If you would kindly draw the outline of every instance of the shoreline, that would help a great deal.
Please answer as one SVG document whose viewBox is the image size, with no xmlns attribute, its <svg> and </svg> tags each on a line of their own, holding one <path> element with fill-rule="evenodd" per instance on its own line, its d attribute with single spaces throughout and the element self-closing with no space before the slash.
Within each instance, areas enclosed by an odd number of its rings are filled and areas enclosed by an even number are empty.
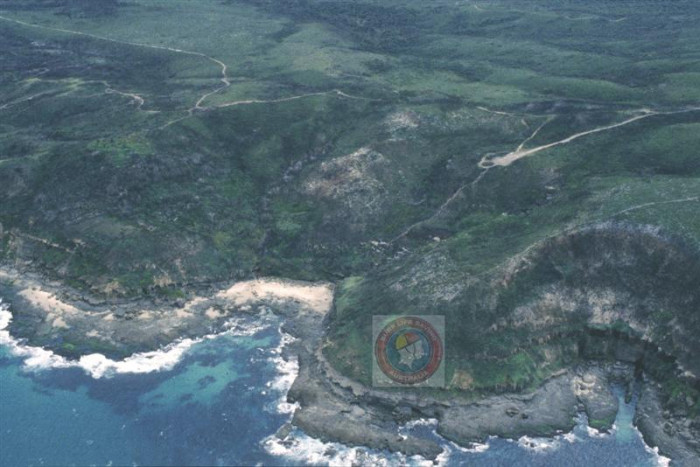
<svg viewBox="0 0 700 467">
<path fill-rule="evenodd" d="M 310 313 L 318 317 L 326 313 L 332 305 L 333 285 L 329 283 L 312 283 L 275 278 L 262 278 L 245 281 L 211 284 L 191 290 L 187 298 L 168 300 L 143 298 L 104 300 L 77 291 L 54 281 L 45 281 L 39 274 L 21 272 L 0 265 L 0 297 L 13 308 L 13 319 L 9 329 L 14 337 L 26 340 L 32 346 L 48 348 L 60 356 L 75 359 L 97 352 L 108 358 L 122 360 L 135 354 L 155 351 L 188 339 L 196 340 L 212 334 L 224 332 L 228 323 L 240 313 L 255 314 L 266 308 L 276 308 L 288 304 L 301 313 Z"/>
<path fill-rule="evenodd" d="M 115 304 L 91 299 L 72 301 L 75 292 L 57 283 L 46 284 L 37 274 L 23 274 L 0 266 L 0 297 L 9 297 L 13 307 L 22 306 L 22 313 L 0 312 L 0 343 L 24 359 L 29 368 L 80 366 L 95 379 L 119 373 L 145 373 L 170 369 L 193 344 L 229 331 L 237 313 L 255 314 L 271 311 L 283 318 L 281 331 L 294 337 L 281 351 L 281 358 L 298 361 L 298 372 L 286 396 L 293 417 L 290 426 L 280 427 L 277 437 L 284 440 L 292 425 L 319 440 L 386 450 L 436 460 L 444 451 L 435 441 L 400 433 L 405 424 L 427 419 L 437 420 L 436 432 L 445 439 L 469 450 L 494 436 L 515 440 L 525 437 L 555 437 L 574 429 L 576 415 L 585 411 L 590 424 L 603 431 L 611 430 L 618 408 L 617 399 L 609 389 L 612 383 L 631 385 L 635 382 L 634 369 L 630 364 L 592 363 L 555 374 L 530 394 L 510 393 L 488 396 L 475 401 L 441 401 L 405 392 L 389 392 L 367 387 L 338 373 L 325 359 L 321 350 L 327 315 L 333 307 L 333 285 L 326 283 L 317 284 L 268 278 L 228 284 L 203 297 L 201 289 L 189 299 L 169 306 L 155 305 L 151 300 L 129 300 L 115 315 Z M 698 454 L 678 437 L 668 433 L 669 421 L 658 400 L 653 380 L 641 382 L 640 400 L 633 422 L 651 448 L 685 466 L 700 461 Z M 124 351 L 134 347 L 140 350 L 114 360 L 95 351 L 84 354 L 77 359 L 61 355 L 60 349 L 36 345 L 31 336 L 13 336 L 13 323 L 16 316 L 39 323 L 33 338 L 46 341 L 46 336 L 53 336 L 56 344 L 63 341 L 55 336 L 82 334 L 88 339 L 101 339 Z M 164 345 L 161 341 L 175 333 L 179 334 Z M 156 343 L 155 348 L 145 348 L 144 341 Z M 159 326 L 146 326 L 154 320 Z"/>
</svg>

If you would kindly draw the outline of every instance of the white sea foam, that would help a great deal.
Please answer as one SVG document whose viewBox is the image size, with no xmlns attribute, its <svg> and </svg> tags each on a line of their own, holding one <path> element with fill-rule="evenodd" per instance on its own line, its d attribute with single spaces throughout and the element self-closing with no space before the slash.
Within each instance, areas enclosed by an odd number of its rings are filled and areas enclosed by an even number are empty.
<svg viewBox="0 0 700 467">
<path fill-rule="evenodd" d="M 461 446 L 443 437 L 437 432 L 438 420 L 434 418 L 430 418 L 426 419 L 419 419 L 410 421 L 403 425 L 399 430 L 400 433 L 404 435 L 417 427 L 431 427 L 433 435 L 441 441 L 445 450 L 438 458 L 438 463 L 441 464 L 439 460 L 443 457 L 447 460 L 452 452 L 473 453 L 482 453 L 490 449 L 490 440 L 497 438 L 494 436 L 490 436 L 485 443 L 471 443 L 469 447 Z"/>
<path fill-rule="evenodd" d="M 470 448 L 465 448 L 460 446 L 455 443 L 451 442 L 451 446 L 458 449 L 463 452 L 474 453 L 481 453 L 485 452 L 490 449 L 490 443 L 472 443 Z"/>
<path fill-rule="evenodd" d="M 559 441 L 556 437 L 554 438 L 534 438 L 526 436 L 522 436 L 522 437 L 518 439 L 518 445 L 522 448 L 536 452 L 545 452 L 557 449 L 560 445 Z"/>
<path fill-rule="evenodd" d="M 326 443 L 310 437 L 296 428 L 286 440 L 280 440 L 274 436 L 267 437 L 262 443 L 267 452 L 276 456 L 282 456 L 286 459 L 309 465 L 357 465 L 366 466 L 400 465 L 421 466 L 437 465 L 444 466 L 460 460 L 452 458 L 456 453 L 469 454 L 477 454 L 485 452 L 491 448 L 491 442 L 498 438 L 492 435 L 484 444 L 474 444 L 467 449 L 441 437 L 436 430 L 438 423 L 437 419 L 419 419 L 408 422 L 399 429 L 399 435 L 406 436 L 411 430 L 422 427 L 433 427 L 432 431 L 440 440 L 443 450 L 434 463 L 419 456 L 410 457 L 400 454 L 390 454 L 364 448 L 349 447 L 338 443 Z M 572 443 L 584 440 L 586 434 L 592 438 L 600 438 L 609 437 L 614 430 L 610 433 L 601 432 L 588 426 L 585 417 L 577 417 L 577 426 L 574 431 L 557 435 L 551 438 L 522 437 L 516 440 L 504 438 L 506 442 L 517 443 L 520 448 L 536 453 L 545 453 L 562 448 L 563 443 Z M 670 459 L 660 455 L 657 448 L 644 447 L 652 455 L 657 466 L 666 467 L 670 466 Z"/>
<path fill-rule="evenodd" d="M 280 326 L 279 330 L 281 337 L 279 345 L 270 352 L 274 355 L 268 360 L 275 365 L 277 371 L 277 375 L 272 381 L 268 382 L 266 386 L 278 392 L 280 396 L 276 403 L 275 409 L 278 413 L 285 414 L 293 414 L 300 405 L 297 403 L 289 403 L 287 400 L 287 394 L 298 375 L 299 369 L 298 359 L 292 356 L 285 358 L 282 354 L 283 348 L 297 339 L 282 331 Z"/>
<path fill-rule="evenodd" d="M 266 451 L 273 456 L 282 457 L 286 460 L 306 465 L 355 466 L 383 466 L 406 465 L 421 467 L 434 466 L 433 462 L 418 456 L 409 457 L 399 453 L 378 452 L 360 447 L 350 447 L 337 443 L 327 443 L 306 435 L 298 429 L 294 429 L 286 439 L 282 440 L 273 435 L 265 439 L 261 443 Z M 441 458 L 437 460 L 442 465 Z"/>
<path fill-rule="evenodd" d="M 437 465 L 447 465 L 452 451 L 448 445 L 437 458 L 436 463 L 421 456 L 407 456 L 401 453 L 391 453 L 384 451 L 373 450 L 363 447 L 351 447 L 340 443 L 326 442 L 310 437 L 295 427 L 290 435 L 282 441 L 274 435 L 264 439 L 261 443 L 266 451 L 271 455 L 282 457 L 288 460 L 306 465 L 355 466 L 384 466 L 405 465 L 419 467 L 425 467 Z M 400 435 L 409 431 L 414 428 L 423 426 L 436 428 L 438 421 L 434 419 L 419 419 L 408 422 L 399 429 Z"/>
<path fill-rule="evenodd" d="M 460 458 L 452 460 L 455 453 L 468 454 L 479 454 L 488 451 L 491 447 L 489 443 L 472 443 L 470 448 L 460 446 L 453 442 L 438 436 L 441 441 L 441 446 L 444 450 L 437 457 L 435 462 L 433 463 L 423 459 L 418 465 L 431 465 L 446 466 L 456 464 L 460 464 Z"/>
<path fill-rule="evenodd" d="M 406 423 L 401 427 L 401 431 L 411 430 L 417 427 L 431 427 L 436 430 L 438 424 L 438 420 L 434 418 L 427 418 L 425 419 L 420 419 L 412 420 Z"/>
<path fill-rule="evenodd" d="M 491 448 L 490 441 L 496 438 L 495 436 L 490 436 L 485 443 L 471 443 L 469 447 L 460 446 L 452 441 L 445 438 L 437 432 L 439 421 L 434 418 L 428 418 L 426 419 L 419 419 L 410 421 L 405 424 L 399 429 L 399 433 L 405 437 L 412 430 L 418 427 L 430 427 L 432 433 L 439 442 L 443 448 L 443 452 L 437 457 L 436 461 L 437 465 L 449 465 L 451 457 L 455 452 L 466 454 L 477 454 L 485 452 Z M 426 465 L 431 464 L 426 461 Z"/>
<path fill-rule="evenodd" d="M 671 459 L 661 455 L 659 452 L 658 447 L 650 447 L 645 444 L 645 450 L 653 456 L 655 462 L 658 467 L 669 467 L 670 465 Z"/>
<path fill-rule="evenodd" d="M 587 425 L 585 428 L 587 433 L 589 437 L 594 438 L 604 438 L 610 436 L 610 433 L 604 432 L 592 427 Z"/>
<path fill-rule="evenodd" d="M 644 441 L 644 448 L 646 452 L 650 453 L 653 457 L 653 459 L 658 467 L 669 467 L 670 463 L 671 463 L 671 459 L 660 454 L 658 447 L 652 447 L 648 445 Z M 636 431 L 639 437 L 643 439 L 643 437 L 637 426 L 633 424 L 633 430 Z"/>
<path fill-rule="evenodd" d="M 215 338 L 222 334 L 237 335 L 252 335 L 260 330 L 265 326 L 245 326 L 239 321 L 235 319 L 228 322 L 223 332 L 208 335 L 195 339 L 186 338 L 178 340 L 158 350 L 146 352 L 136 353 L 122 360 L 116 361 L 98 353 L 83 356 L 78 360 L 71 360 L 56 354 L 52 351 L 38 347 L 27 345 L 20 339 L 13 338 L 9 331 L 9 326 L 12 320 L 12 312 L 0 301 L 0 344 L 7 347 L 12 355 L 23 359 L 23 368 L 28 371 L 37 371 L 50 369 L 73 368 L 81 368 L 89 375 L 96 379 L 113 376 L 119 374 L 142 374 L 173 369 L 191 347 L 202 341 Z"/>
<path fill-rule="evenodd" d="M 23 368 L 28 371 L 67 368 L 81 368 L 89 375 L 97 379 L 126 373 L 139 374 L 170 370 L 176 366 L 187 352 L 197 343 L 223 335 L 248 336 L 255 334 L 268 326 L 270 313 L 263 313 L 254 325 L 242 319 L 234 318 L 225 323 L 222 332 L 210 334 L 196 339 L 181 339 L 159 350 L 135 354 L 120 361 L 114 361 L 100 354 L 85 355 L 78 360 L 70 360 L 43 348 L 26 345 L 23 340 L 12 337 L 8 329 L 13 317 L 7 305 L 0 300 L 0 345 L 7 347 L 12 355 L 23 359 Z M 273 435 L 262 441 L 265 450 L 272 455 L 311 465 L 363 465 L 380 466 L 397 465 L 427 466 L 435 464 L 419 456 L 408 457 L 399 453 L 395 454 L 379 453 L 363 448 L 350 447 L 337 443 L 326 443 L 310 437 L 295 429 L 287 439 L 281 440 Z M 268 359 L 277 367 L 277 375 L 267 386 L 281 394 L 276 406 L 278 413 L 291 414 L 297 409 L 298 404 L 289 404 L 286 400 L 287 392 L 298 375 L 299 367 L 298 360 L 293 357 L 285 359 L 282 355 L 282 349 L 296 338 L 279 330 L 282 336 L 278 346 L 270 350 L 272 356 Z M 532 438 L 524 436 L 517 440 L 520 447 L 537 452 L 545 452 L 560 447 L 560 441 L 574 442 L 580 440 L 573 431 L 553 438 Z M 469 449 L 443 439 L 444 452 L 437 457 L 437 465 L 446 465 L 454 451 L 466 453 L 481 453 L 490 449 L 491 436 L 485 444 L 473 444 Z M 418 427 L 433 427 L 433 433 L 440 438 L 436 430 L 438 421 L 434 419 L 419 419 L 406 423 L 400 430 L 401 435 Z M 650 453 L 659 467 L 669 467 L 671 460 L 659 454 L 658 448 L 645 445 L 646 451 Z M 602 438 L 610 435 L 583 424 L 583 429 L 591 438 Z M 507 438 L 507 443 L 517 441 Z"/>
</svg>

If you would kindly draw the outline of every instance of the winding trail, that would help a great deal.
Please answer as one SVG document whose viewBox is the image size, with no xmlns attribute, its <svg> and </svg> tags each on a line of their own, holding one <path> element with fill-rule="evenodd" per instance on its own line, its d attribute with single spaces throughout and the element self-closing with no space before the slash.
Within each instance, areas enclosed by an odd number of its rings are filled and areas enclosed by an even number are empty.
<svg viewBox="0 0 700 467">
<path fill-rule="evenodd" d="M 680 110 L 661 112 L 648 109 L 641 109 L 642 114 L 615 124 L 609 125 L 578 133 L 559 141 L 529 149 L 524 149 L 525 145 L 534 138 L 551 119 L 549 119 L 542 124 L 513 151 L 503 156 L 492 158 L 488 155 L 483 157 L 477 166 L 484 170 L 472 181 L 461 186 L 429 217 L 412 224 L 388 243 L 394 243 L 406 236 L 417 227 L 431 221 L 443 213 L 449 205 L 457 199 L 468 186 L 474 188 L 490 169 L 497 167 L 507 167 L 518 160 L 559 145 L 567 144 L 575 140 L 588 135 L 606 131 L 627 125 L 636 121 L 655 116 L 672 115 L 700 111 L 700 107 L 692 107 Z M 652 203 L 633 207 L 615 214 L 618 215 L 636 209 L 657 204 L 664 204 L 674 202 L 696 201 L 698 197 L 666 202 Z M 512 114 L 496 111 L 481 107 L 476 108 L 492 113 L 512 116 Z"/>
<path fill-rule="evenodd" d="M 235 101 L 216 105 L 209 107 L 205 107 L 205 109 L 212 108 L 223 108 L 242 105 L 259 104 L 278 103 L 292 101 L 310 97 L 329 95 L 333 95 L 334 94 L 340 97 L 359 100 L 370 100 L 372 99 L 347 94 L 335 88 L 334 90 L 303 94 L 289 97 L 266 100 L 260 100 L 256 99 Z"/>
<path fill-rule="evenodd" d="M 529 138 L 525 141 L 515 150 L 503 156 L 492 158 L 487 156 L 481 159 L 478 166 L 483 169 L 491 168 L 495 166 L 506 167 L 519 160 L 550 148 L 569 143 L 585 136 L 610 130 L 624 126 L 634 122 L 654 116 L 680 114 L 700 110 L 700 106 L 676 111 L 659 112 L 648 109 L 640 109 L 641 114 L 615 124 L 609 125 L 578 133 L 561 140 L 533 148 L 529 149 L 523 149 L 524 144 L 533 138 L 539 131 L 541 127 Z"/>
<path fill-rule="evenodd" d="M 485 175 L 488 170 L 484 170 L 474 181 L 461 186 L 442 204 L 438 208 L 430 217 L 416 222 L 408 227 L 398 235 L 387 243 L 392 244 L 408 235 L 413 230 L 417 227 L 430 221 L 436 218 L 443 213 L 450 204 L 463 193 L 464 189 L 469 186 L 474 186 Z"/>
<path fill-rule="evenodd" d="M 462 185 L 442 204 L 438 208 L 430 217 L 419 221 L 411 225 L 388 243 L 393 243 L 409 234 L 413 229 L 421 225 L 434 219 L 443 213 L 448 206 L 463 193 L 464 190 L 468 187 L 474 188 L 492 167 L 480 167 L 484 170 L 472 181 Z M 527 138 L 519 145 L 517 150 L 521 150 L 525 144 L 534 138 L 546 124 L 550 122 L 551 117 L 544 122 Z M 515 116 L 515 115 L 503 112 L 495 111 L 482 107 L 476 107 L 480 110 L 500 115 Z M 527 124 L 523 118 L 523 122 L 527 127 Z"/>
<path fill-rule="evenodd" d="M 304 94 L 281 98 L 271 99 L 266 100 L 262 99 L 252 99 L 227 102 L 210 106 L 201 106 L 190 109 L 186 115 L 168 122 L 157 129 L 162 130 L 174 124 L 185 120 L 193 116 L 195 110 L 206 111 L 216 109 L 247 105 L 280 103 L 313 97 L 332 95 L 343 98 L 358 100 L 375 101 L 378 99 L 374 99 L 351 95 L 337 89 L 333 90 Z M 208 95 L 215 94 L 213 92 Z"/>
<path fill-rule="evenodd" d="M 227 74 L 228 68 L 226 64 L 220 61 L 209 56 L 203 55 L 221 66 L 222 72 L 222 77 L 221 79 L 222 85 L 216 89 L 203 95 L 195 104 L 193 108 L 189 109 L 188 113 L 192 113 L 196 110 L 203 109 L 202 104 L 206 99 L 213 95 L 218 93 L 226 88 L 230 87 L 231 83 L 230 79 Z"/>
<path fill-rule="evenodd" d="M 105 94 L 115 94 L 126 97 L 130 98 L 135 105 L 137 110 L 141 110 L 145 102 L 144 98 L 134 93 L 120 91 L 112 87 L 109 83 L 105 81 L 100 81 L 105 87 Z"/>
<path fill-rule="evenodd" d="M 25 97 L 9 102 L 0 106 L 0 110 L 4 110 L 15 106 L 24 102 L 31 101 L 39 97 L 46 95 L 53 94 L 53 91 L 44 91 L 42 92 Z"/>
<path fill-rule="evenodd" d="M 231 86 L 231 79 L 228 74 L 228 66 L 222 61 L 201 52 L 191 51 L 172 47 L 120 40 L 84 32 L 55 27 L 38 25 L 0 15 L 0 20 L 28 27 L 81 36 L 103 41 L 125 45 L 165 51 L 203 58 L 215 64 L 221 71 L 220 86 L 215 89 L 204 94 L 195 102 L 194 106 L 188 109 L 186 115 L 169 122 L 158 129 L 163 129 L 192 116 L 195 112 L 242 105 L 273 103 L 285 102 L 309 97 L 334 94 L 343 98 L 363 100 L 376 100 L 372 99 L 351 95 L 337 89 L 334 90 L 268 100 L 260 100 L 254 99 L 237 101 L 209 106 L 204 105 L 205 100 Z M 131 98 L 136 104 L 138 110 L 142 110 L 145 101 L 143 97 L 134 93 L 116 90 L 107 83 L 103 82 L 107 88 L 106 94 L 112 93 Z M 0 106 L 1 110 L 20 102 L 13 102 Z M 40 95 L 34 95 L 22 100 L 31 100 Z"/>
<path fill-rule="evenodd" d="M 509 262 L 520 261 L 532 250 L 539 247 L 548 241 L 556 238 L 560 236 L 575 232 L 578 229 L 594 222 L 602 222 L 613 219 L 617 216 L 628 212 L 653 206 L 691 202 L 700 202 L 700 196 L 683 198 L 664 201 L 650 202 L 633 206 L 611 214 L 605 215 L 598 219 L 592 218 L 585 221 L 570 225 L 562 230 L 536 241 L 523 250 L 513 255 L 506 260 L 476 275 L 479 276 L 487 276 L 496 270 L 502 267 Z"/>
<path fill-rule="evenodd" d="M 477 106 L 476 109 L 489 113 L 504 116 L 519 117 L 519 115 L 502 111 L 493 110 L 482 106 Z"/>
<path fill-rule="evenodd" d="M 221 76 L 220 80 L 223 85 L 212 91 L 208 92 L 199 98 L 192 110 L 200 108 L 202 102 L 210 96 L 230 86 L 231 83 L 228 74 L 228 66 L 222 61 L 200 52 L 186 50 L 172 47 L 125 41 L 97 35 L 89 33 L 61 28 L 39 25 L 15 19 L 0 15 L 0 20 L 28 27 L 57 32 L 76 35 L 98 40 L 130 46 L 160 50 L 186 55 L 203 58 L 217 65 L 221 70 Z"/>
<path fill-rule="evenodd" d="M 630 207 L 610 215 L 610 217 L 614 217 L 620 215 L 636 210 L 659 205 L 674 204 L 678 203 L 693 202 L 693 201 L 700 202 L 700 196 L 664 201 L 650 202 Z"/>
<path fill-rule="evenodd" d="M 551 118 L 549 118 L 544 122 L 526 139 L 520 144 L 516 150 L 517 151 L 522 151 L 523 147 L 530 141 L 535 138 L 540 131 L 551 121 Z"/>
<path fill-rule="evenodd" d="M 31 240 L 35 242 L 40 243 L 46 246 L 64 251 L 72 255 L 75 253 L 75 249 L 68 248 L 50 240 L 45 239 L 40 237 L 25 233 L 20 232 L 18 233 L 12 233 L 9 235 L 22 238 Z"/>
<path fill-rule="evenodd" d="M 93 83 L 99 83 L 105 87 L 104 94 L 114 94 L 129 98 L 136 107 L 137 110 L 141 110 L 145 102 L 144 98 L 137 94 L 118 90 L 112 87 L 110 83 L 104 80 L 99 81 L 85 81 L 86 84 Z M 0 110 L 6 110 L 25 102 L 30 102 L 38 98 L 45 96 L 62 96 L 66 91 L 58 90 L 50 90 L 48 91 L 44 91 L 9 102 L 0 106 Z M 85 97 L 95 97 L 102 94 L 95 94 L 88 96 L 82 96 Z M 159 112 L 157 111 L 147 111 L 150 112 Z"/>
</svg>

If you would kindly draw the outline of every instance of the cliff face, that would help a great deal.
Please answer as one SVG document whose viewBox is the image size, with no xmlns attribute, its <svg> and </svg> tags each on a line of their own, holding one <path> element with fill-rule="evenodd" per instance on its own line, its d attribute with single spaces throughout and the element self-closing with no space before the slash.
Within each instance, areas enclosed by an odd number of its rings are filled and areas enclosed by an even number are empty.
<svg viewBox="0 0 700 467">
<path fill-rule="evenodd" d="M 474 398 L 541 388 L 552 375 L 591 359 L 624 360 L 663 383 L 658 402 L 688 419 L 697 416 L 700 336 L 700 127 L 698 65 L 688 58 L 688 48 L 700 49 L 700 1 L 682 0 L 672 2 L 591 0 L 584 2 L 491 0 L 483 10 L 465 2 L 403 0 L 399 2 L 303 0 L 275 1 L 160 2 L 157 9 L 138 2 L 75 0 L 3 0 L 1 22 L 0 117 L 0 265 L 61 281 L 51 289 L 61 300 L 89 302 L 76 311 L 26 287 L 28 296 L 46 299 L 53 309 L 29 312 L 27 296 L 17 299 L 12 331 L 38 345 L 59 346 L 71 357 L 98 350 L 118 355 L 203 332 L 225 318 L 215 309 L 182 310 L 193 298 L 218 293 L 219 285 L 264 276 L 340 282 L 323 351 L 338 373 L 366 383 L 370 380 L 372 315 L 434 314 L 445 315 L 448 398 Z M 0 294 L 8 300 L 16 284 L 0 275 Z M 142 333 L 140 314 L 161 328 Z M 100 333 L 101 343 L 86 339 L 83 331 Z M 333 406 L 326 420 L 334 425 L 337 413 Z M 210 20 L 202 31 L 202 11 Z"/>
<path fill-rule="evenodd" d="M 674 357 L 684 377 L 697 379 L 700 374 L 700 361 L 695 357 L 700 348 L 700 256 L 696 250 L 679 240 L 667 237 L 654 228 L 607 223 L 553 238 L 507 268 L 504 275 L 493 281 L 498 297 L 495 309 L 500 316 L 493 331 L 524 329 L 531 339 L 546 338 L 553 333 L 593 331 L 598 334 L 607 333 L 656 347 L 659 353 Z"/>
<path fill-rule="evenodd" d="M 394 264 L 373 276 L 346 281 L 336 291 L 336 309 L 331 316 L 330 337 L 324 351 L 331 364 L 340 371 L 366 383 L 369 370 L 365 365 L 371 334 L 367 321 L 370 314 L 445 314 L 446 325 L 447 394 L 442 394 L 454 405 L 479 399 L 485 413 L 480 419 L 467 409 L 446 411 L 440 423 L 441 432 L 452 439 L 467 442 L 489 433 L 502 433 L 495 427 L 485 429 L 493 419 L 512 423 L 512 414 L 498 408 L 500 397 L 538 397 L 560 383 L 567 389 L 554 391 L 561 411 L 557 424 L 540 417 L 548 411 L 527 406 L 529 428 L 521 420 L 507 433 L 536 432 L 543 427 L 564 426 L 578 401 L 588 413 L 591 426 L 610 427 L 616 414 L 615 404 L 588 399 L 606 398 L 609 381 L 616 380 L 632 386 L 633 379 L 642 382 L 644 397 L 637 418 L 645 423 L 639 425 L 650 443 L 676 459 L 697 459 L 700 446 L 695 440 L 700 438 L 700 307 L 700 252 L 693 246 L 654 227 L 624 223 L 601 223 L 558 234 L 538 243 L 483 276 L 465 274 L 456 259 L 444 253 L 450 249 L 435 248 L 419 260 L 412 259 L 400 266 Z M 631 369 L 628 377 L 619 378 L 612 373 L 593 379 L 583 374 L 571 381 L 567 378 L 589 364 L 608 365 L 621 361 Z M 436 394 L 414 389 L 429 401 Z M 648 402 L 652 396 L 656 404 L 653 411 Z M 470 428 L 473 419 L 484 421 Z"/>
<path fill-rule="evenodd" d="M 603 223 L 560 234 L 542 241 L 495 270 L 487 278 L 450 273 L 458 270 L 451 258 L 432 252 L 425 259 L 404 267 L 388 268 L 377 276 L 345 284 L 338 289 L 326 354 L 336 368 L 365 382 L 369 369 L 357 363 L 363 361 L 362 351 L 349 343 L 368 342 L 367 314 L 445 314 L 447 323 L 446 348 L 448 388 L 453 396 L 473 398 L 501 392 L 532 391 L 557 372 L 592 360 L 623 361 L 634 365 L 638 376 L 644 374 L 658 383 L 660 405 L 669 408 L 688 431 L 698 413 L 700 362 L 697 358 L 700 347 L 700 254 L 694 247 L 653 227 L 616 223 Z M 696 436 L 687 431 L 688 440 Z"/>
<path fill-rule="evenodd" d="M 401 266 L 393 265 L 363 280 L 346 281 L 338 290 L 337 308 L 332 317 L 332 340 L 340 341 L 353 334 L 347 328 L 350 323 L 362 334 L 368 331 L 367 316 L 373 314 L 443 313 L 448 323 L 447 345 L 456 368 L 472 373 L 465 365 L 488 360 L 503 361 L 528 348 L 527 363 L 539 367 L 560 358 L 553 353 L 578 351 L 586 336 L 608 334 L 654 348 L 660 353 L 674 358 L 685 377 L 696 378 L 700 373 L 700 363 L 693 356 L 700 348 L 700 256 L 695 248 L 652 227 L 612 223 L 604 223 L 555 236 L 539 243 L 495 270 L 488 277 L 464 274 L 453 258 L 434 251 L 417 261 L 412 260 Z"/>
</svg>

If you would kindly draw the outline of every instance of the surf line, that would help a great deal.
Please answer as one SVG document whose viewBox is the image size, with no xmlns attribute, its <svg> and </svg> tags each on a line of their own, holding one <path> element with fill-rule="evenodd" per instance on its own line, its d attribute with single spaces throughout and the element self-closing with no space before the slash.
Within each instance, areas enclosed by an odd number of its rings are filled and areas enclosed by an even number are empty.
<svg viewBox="0 0 700 467">
<path fill-rule="evenodd" d="M 6 346 L 12 355 L 23 359 L 23 369 L 30 371 L 37 371 L 51 369 L 81 368 L 94 379 L 108 378 L 120 374 L 143 374 L 155 372 L 172 370 L 181 360 L 187 351 L 194 345 L 226 334 L 233 335 L 248 335 L 259 331 L 262 327 L 256 326 L 242 331 L 232 327 L 221 332 L 200 337 L 195 339 L 189 338 L 180 339 L 158 350 L 136 353 L 122 360 L 116 361 L 98 353 L 81 356 L 78 360 L 70 360 L 44 348 L 27 345 L 10 334 L 9 327 L 13 317 L 9 307 L 0 300 L 0 346 Z"/>
<path fill-rule="evenodd" d="M 0 299 L 0 346 L 8 347 L 11 354 L 22 359 L 24 368 L 31 371 L 54 368 L 81 368 L 95 379 L 127 373 L 147 373 L 172 369 L 179 363 L 185 353 L 195 344 L 225 335 L 232 336 L 251 336 L 267 327 L 269 323 L 267 319 L 260 318 L 250 325 L 241 326 L 239 320 L 243 318 L 234 313 L 216 332 L 196 338 L 180 338 L 158 350 L 137 353 L 118 361 L 112 360 L 99 353 L 81 356 L 78 360 L 70 360 L 44 348 L 29 346 L 24 340 L 13 337 L 9 330 L 13 317 L 9 307 Z M 333 298 L 333 287 L 327 283 L 305 283 L 273 278 L 265 278 L 234 283 L 229 287 L 218 292 L 213 298 L 220 300 L 225 300 L 235 307 L 249 306 L 256 303 L 279 302 L 285 303 L 294 302 L 303 307 L 303 311 L 317 313 L 321 316 L 329 312 Z M 202 303 L 202 297 L 195 297 L 188 304 Z"/>
</svg>

